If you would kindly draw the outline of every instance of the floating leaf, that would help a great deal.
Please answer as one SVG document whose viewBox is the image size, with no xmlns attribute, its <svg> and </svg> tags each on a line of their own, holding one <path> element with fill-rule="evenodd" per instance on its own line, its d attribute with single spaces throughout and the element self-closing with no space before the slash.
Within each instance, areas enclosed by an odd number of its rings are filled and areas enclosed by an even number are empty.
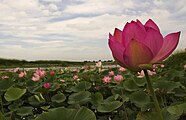
<svg viewBox="0 0 186 120">
<path fill-rule="evenodd" d="M 101 93 L 100 92 L 96 92 L 96 93 L 91 95 L 91 101 L 93 105 L 98 104 L 99 104 L 103 101 L 103 97 Z"/>
<path fill-rule="evenodd" d="M 135 78 L 134 81 L 135 82 L 137 86 L 142 87 L 140 86 L 145 86 L 146 82 L 145 78 Z"/>
<path fill-rule="evenodd" d="M 84 104 L 91 100 L 90 95 L 91 97 L 91 93 L 87 91 L 81 91 L 83 92 L 74 93 L 69 96 L 68 103 L 71 104 L 75 104 L 79 103 L 80 104 Z"/>
<path fill-rule="evenodd" d="M 7 79 L 2 79 L 4 80 L 0 80 L 0 91 L 5 91 L 15 83 L 11 80 Z"/>
<path fill-rule="evenodd" d="M 23 89 L 15 87 L 12 87 L 8 89 L 5 94 L 4 98 L 8 101 L 12 101 L 16 100 L 20 98 L 26 93 L 26 89 Z"/>
<path fill-rule="evenodd" d="M 168 107 L 167 110 L 170 114 L 176 116 L 181 116 L 185 111 L 186 113 L 186 103 L 182 103 L 182 104 L 171 106 Z"/>
<path fill-rule="evenodd" d="M 52 102 L 54 102 L 61 103 L 65 101 L 66 100 L 66 96 L 62 93 L 58 93 L 60 94 L 57 94 L 51 97 L 53 98 L 51 98 Z"/>
<path fill-rule="evenodd" d="M 24 116 L 32 114 L 33 107 L 28 107 L 30 106 L 26 107 L 27 106 L 23 107 L 22 107 L 17 110 L 17 115 Z"/>
<path fill-rule="evenodd" d="M 137 92 L 133 92 L 129 97 L 132 103 L 134 103 L 136 106 L 141 107 L 145 105 L 146 103 L 150 102 L 150 99 L 148 95 L 143 91 L 135 91 Z"/>
<path fill-rule="evenodd" d="M 137 116 L 136 120 L 159 120 L 159 119 L 156 112 L 139 112 L 137 115 Z"/>
<path fill-rule="evenodd" d="M 51 110 L 47 113 L 43 113 L 36 118 L 36 120 L 96 120 L 96 116 L 95 116 L 94 112 L 93 112 L 89 109 L 85 107 L 81 107 L 79 110 L 66 108 L 58 108 Z"/>
<path fill-rule="evenodd" d="M 111 112 L 116 109 L 120 107 L 123 103 L 119 101 L 114 101 L 110 102 L 105 102 L 99 105 L 97 109 L 99 112 Z"/>
<path fill-rule="evenodd" d="M 129 79 L 130 80 L 127 80 L 123 82 L 123 87 L 126 89 L 124 90 L 131 91 L 135 91 L 140 90 L 140 89 L 133 80 Z"/>
<path fill-rule="evenodd" d="M 166 81 L 156 81 L 158 82 L 154 82 L 153 86 L 156 88 L 162 89 L 168 91 L 169 92 L 175 89 L 176 88 L 178 88 L 183 85 L 180 84 L 180 82 Z"/>
<path fill-rule="evenodd" d="M 96 120 L 96 116 L 95 116 L 94 112 L 89 109 L 85 107 L 81 107 L 80 110 L 79 109 L 75 116 L 73 120 Z"/>
<path fill-rule="evenodd" d="M 72 91 L 74 92 L 78 92 L 90 89 L 91 87 L 91 83 L 84 81 L 81 82 L 76 85 L 72 87 L 71 88 Z"/>
</svg>

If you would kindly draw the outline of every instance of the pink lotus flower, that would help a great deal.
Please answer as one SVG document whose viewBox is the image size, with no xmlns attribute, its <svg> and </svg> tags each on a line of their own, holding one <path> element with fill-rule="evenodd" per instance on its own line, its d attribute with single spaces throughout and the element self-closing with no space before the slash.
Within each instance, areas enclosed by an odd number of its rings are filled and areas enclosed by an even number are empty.
<svg viewBox="0 0 186 120">
<path fill-rule="evenodd" d="M 40 79 L 40 77 L 38 76 L 33 76 L 32 79 L 32 81 L 39 81 Z"/>
<path fill-rule="evenodd" d="M 19 74 L 19 78 L 21 78 L 25 76 L 26 76 L 26 72 L 24 72 L 26 71 L 22 72 Z"/>
<path fill-rule="evenodd" d="M 122 31 L 116 28 L 114 34 L 114 35 L 109 34 L 109 46 L 112 52 L 112 54 L 114 58 L 118 63 L 118 64 L 131 70 L 135 70 L 137 71 L 141 70 L 140 65 L 143 64 L 151 64 L 159 62 L 165 59 L 166 58 L 173 52 L 177 45 L 179 40 L 180 32 L 173 33 L 166 35 L 168 36 L 163 37 L 157 25 L 150 19 L 143 25 L 138 19 L 137 22 L 133 21 L 129 23 L 127 23 Z"/>
<path fill-rule="evenodd" d="M 63 83 L 65 83 L 65 80 L 61 79 L 59 80 Z"/>
<path fill-rule="evenodd" d="M 73 78 L 75 80 L 79 78 L 77 75 L 74 75 Z"/>
<path fill-rule="evenodd" d="M 48 89 L 49 87 L 50 89 L 50 83 L 45 83 L 44 82 L 43 87 Z"/>
<path fill-rule="evenodd" d="M 102 63 L 103 62 L 99 61 L 96 63 L 96 67 L 101 68 L 102 67 Z"/>
<path fill-rule="evenodd" d="M 55 73 L 56 72 L 52 71 L 51 70 L 50 75 L 55 75 Z"/>
<path fill-rule="evenodd" d="M 107 67 L 110 69 L 113 67 L 111 66 Z"/>
<path fill-rule="evenodd" d="M 136 77 L 141 78 L 145 77 L 144 71 L 142 69 L 141 72 L 138 72 L 138 76 Z M 154 71 L 147 70 L 149 76 L 150 75 L 151 76 L 156 74 L 156 72 Z"/>
<path fill-rule="evenodd" d="M 186 64 L 182 67 L 184 67 L 185 70 L 186 68 Z"/>
<path fill-rule="evenodd" d="M 46 73 L 45 71 L 41 70 L 37 70 L 34 74 L 34 76 L 44 77 Z"/>
<path fill-rule="evenodd" d="M 6 76 L 3 76 L 0 78 L 4 79 L 8 79 L 10 77 Z"/>
<path fill-rule="evenodd" d="M 16 68 L 12 71 L 17 72 L 19 71 L 19 67 Z"/>
<path fill-rule="evenodd" d="M 35 72 L 33 77 L 32 78 L 33 81 L 39 81 L 40 79 L 41 78 L 45 76 L 46 72 L 42 70 L 38 69 L 40 70 L 38 70 Z"/>
<path fill-rule="evenodd" d="M 119 83 L 120 82 L 125 79 L 123 77 L 122 75 L 116 75 L 115 77 L 114 75 L 114 80 Z"/>
<path fill-rule="evenodd" d="M 103 80 L 102 78 L 103 83 L 110 83 L 112 79 L 112 78 L 108 76 L 104 76 Z"/>
<path fill-rule="evenodd" d="M 163 64 L 160 65 L 162 69 L 163 68 L 166 66 Z"/>
<path fill-rule="evenodd" d="M 126 68 L 122 67 L 121 67 L 117 70 L 120 72 L 125 72 L 126 70 Z"/>
<path fill-rule="evenodd" d="M 114 75 L 114 71 L 109 71 L 109 76 L 113 76 Z"/>
<path fill-rule="evenodd" d="M 76 68 L 72 70 L 74 71 L 72 72 L 78 72 L 78 69 Z"/>
</svg>

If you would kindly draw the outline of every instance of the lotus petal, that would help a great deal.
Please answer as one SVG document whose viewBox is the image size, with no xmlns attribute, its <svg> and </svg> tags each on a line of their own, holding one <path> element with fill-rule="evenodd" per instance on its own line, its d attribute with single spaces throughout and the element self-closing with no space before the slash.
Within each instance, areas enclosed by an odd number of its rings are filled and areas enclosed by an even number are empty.
<svg viewBox="0 0 186 120">
<path fill-rule="evenodd" d="M 141 42 L 147 46 L 149 47 L 152 52 L 154 56 L 157 54 L 162 47 L 163 43 L 163 37 L 160 32 L 157 31 L 151 28 L 150 27 L 147 31 L 146 38 L 142 41 Z"/>
<path fill-rule="evenodd" d="M 129 42 L 133 39 L 137 40 L 138 41 L 144 40 L 146 33 L 145 29 L 144 28 L 143 26 L 142 28 L 139 22 L 136 22 L 132 21 L 131 23 L 127 23 L 124 28 L 123 31 L 123 35 L 122 33 L 123 37 L 124 45 L 125 47 L 128 46 Z"/>
<path fill-rule="evenodd" d="M 153 54 L 149 48 L 145 45 L 133 39 L 128 45 L 126 49 L 125 48 L 124 57 L 123 55 L 125 63 L 129 66 L 130 66 L 131 69 L 138 69 L 138 65 L 142 64 L 149 63 L 149 61 L 151 61 L 153 57 Z"/>
<path fill-rule="evenodd" d="M 153 63 L 161 61 L 170 55 L 175 49 L 176 48 L 179 41 L 180 32 L 176 32 L 178 33 L 173 33 L 169 34 L 165 37 L 164 38 L 163 44 L 160 50 L 156 56 L 155 56 L 151 62 L 152 63 Z"/>
<path fill-rule="evenodd" d="M 160 30 L 158 26 L 153 22 L 154 21 L 150 19 L 145 23 L 145 27 L 150 27 L 158 31 L 159 33 L 160 31 Z"/>
<path fill-rule="evenodd" d="M 110 48 L 112 52 L 112 54 L 114 58 L 114 60 L 115 58 L 117 62 L 118 61 L 123 67 L 124 63 L 123 57 L 124 49 L 123 45 L 119 42 L 116 42 L 118 41 L 113 38 L 115 37 L 110 34 L 109 35 L 109 43 L 108 43 Z"/>
</svg>

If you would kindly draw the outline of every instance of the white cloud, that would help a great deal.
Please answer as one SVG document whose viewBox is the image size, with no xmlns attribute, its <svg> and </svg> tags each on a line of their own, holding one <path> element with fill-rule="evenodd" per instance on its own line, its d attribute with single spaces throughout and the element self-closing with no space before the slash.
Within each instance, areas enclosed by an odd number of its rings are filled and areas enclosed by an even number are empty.
<svg viewBox="0 0 186 120">
<path fill-rule="evenodd" d="M 74 4 L 67 6 L 67 8 L 62 12 L 69 14 L 97 14 L 114 13 L 119 13 L 121 14 L 125 8 L 126 9 L 133 8 L 134 3 L 133 2 L 129 0 L 124 2 L 125 1 L 121 2 L 120 1 L 122 0 L 88 0 L 82 4 L 78 4 L 72 5 Z"/>
<path fill-rule="evenodd" d="M 151 17 L 158 25 L 164 35 L 165 35 L 171 32 L 182 31 L 179 49 L 184 48 L 186 44 L 184 40 L 186 37 L 186 15 L 185 17 L 186 9 L 186 5 L 184 4 L 184 0 L 176 1 L 168 1 L 156 0 L 152 1 L 146 0 L 67 0 L 15 0 L 1 0 L 0 5 L 0 11 L 4 11 L 0 15 L 0 33 L 1 53 L 0 57 L 9 57 L 29 59 L 67 59 L 71 60 L 102 59 L 112 59 L 107 43 L 108 33 L 113 33 L 115 27 L 116 27 L 122 30 L 126 22 L 137 19 L 141 20 L 143 24 Z M 24 53 L 30 53 L 29 55 Z"/>
</svg>

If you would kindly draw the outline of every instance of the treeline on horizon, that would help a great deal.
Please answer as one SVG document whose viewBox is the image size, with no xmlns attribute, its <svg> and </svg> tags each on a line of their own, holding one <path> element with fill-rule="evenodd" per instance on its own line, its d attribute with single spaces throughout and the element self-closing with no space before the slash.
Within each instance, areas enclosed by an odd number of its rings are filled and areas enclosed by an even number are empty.
<svg viewBox="0 0 186 120">
<path fill-rule="evenodd" d="M 62 67 L 75 66 L 91 65 L 96 64 L 94 63 L 98 61 L 81 61 L 83 62 L 75 61 L 70 61 L 54 60 L 41 60 L 29 61 L 25 60 L 11 59 L 0 58 L 0 67 L 4 68 L 5 67 L 49 67 L 60 66 Z M 106 60 L 104 61 L 103 62 L 103 63 L 108 64 L 112 64 L 115 62 L 112 60 Z"/>
<path fill-rule="evenodd" d="M 60 66 L 60 67 L 77 66 L 91 65 L 95 65 L 95 63 L 99 60 L 95 61 L 81 61 L 83 62 L 75 61 L 70 61 L 54 60 L 43 60 L 29 61 L 25 60 L 11 59 L 0 58 L 0 68 L 4 68 L 17 67 L 56 67 Z M 167 66 L 168 66 L 176 64 L 186 64 L 186 51 L 184 50 L 180 51 L 178 51 L 173 54 L 166 59 L 163 63 L 164 64 Z M 111 60 L 104 60 L 106 61 L 102 61 L 103 65 L 111 65 L 118 64 L 115 61 Z"/>
</svg>

